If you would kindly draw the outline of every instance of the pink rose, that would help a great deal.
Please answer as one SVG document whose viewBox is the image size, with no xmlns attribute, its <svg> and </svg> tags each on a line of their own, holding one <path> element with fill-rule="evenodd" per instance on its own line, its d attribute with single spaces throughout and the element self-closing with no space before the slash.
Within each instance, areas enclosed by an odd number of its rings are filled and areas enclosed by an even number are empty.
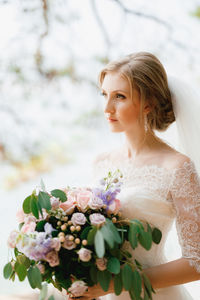
<svg viewBox="0 0 200 300">
<path fill-rule="evenodd" d="M 58 209 L 60 204 L 60 202 L 59 198 L 57 198 L 53 196 L 49 198 L 51 199 L 50 200 L 52 208 L 53 209 Z"/>
<path fill-rule="evenodd" d="M 82 213 L 74 213 L 71 218 L 71 220 L 74 226 L 79 225 L 84 225 L 86 222 L 86 218 L 84 214 Z"/>
<path fill-rule="evenodd" d="M 15 230 L 14 230 L 10 233 L 7 243 L 10 248 L 15 248 L 16 246 L 16 241 L 19 233 Z"/>
<path fill-rule="evenodd" d="M 100 226 L 104 224 L 106 220 L 104 216 L 102 214 L 98 213 L 94 213 L 89 216 L 89 217 L 91 224 L 96 226 Z"/>
<path fill-rule="evenodd" d="M 51 241 L 51 247 L 57 251 L 59 251 L 61 247 L 61 243 L 59 239 L 57 238 L 53 238 Z"/>
<path fill-rule="evenodd" d="M 83 212 L 87 211 L 89 201 L 93 198 L 93 196 L 92 192 L 87 190 L 82 190 L 84 191 L 80 191 L 77 195 L 77 207 Z"/>
<path fill-rule="evenodd" d="M 104 258 L 97 258 L 96 261 L 97 268 L 101 271 L 102 271 L 106 270 L 107 266 L 107 259 L 103 257 Z"/>
<path fill-rule="evenodd" d="M 98 197 L 95 197 L 95 196 L 91 199 L 90 199 L 89 203 L 89 207 L 94 210 L 97 209 L 98 209 L 102 208 L 104 204 L 102 199 Z"/>
<path fill-rule="evenodd" d="M 60 204 L 60 208 L 62 208 L 67 215 L 69 215 L 73 213 L 75 206 L 75 200 L 72 198 L 68 198 L 68 200 Z"/>
<path fill-rule="evenodd" d="M 23 210 L 22 209 L 16 212 L 18 213 L 16 215 L 18 223 L 23 223 L 25 219 L 25 215 L 26 216 Z"/>
<path fill-rule="evenodd" d="M 119 212 L 121 205 L 120 200 L 116 199 L 108 206 L 108 208 L 107 212 L 112 214 L 116 214 L 115 215 Z"/>
<path fill-rule="evenodd" d="M 26 223 L 22 226 L 21 231 L 23 233 L 27 233 L 34 232 L 36 227 L 36 223 L 34 222 L 29 222 L 31 223 Z"/>
<path fill-rule="evenodd" d="M 77 252 L 81 261 L 87 262 L 91 259 L 91 255 L 92 251 L 83 247 L 78 251 Z"/>
<path fill-rule="evenodd" d="M 70 240 L 69 237 L 72 235 L 66 235 L 65 238 L 65 240 L 63 244 L 62 243 L 62 247 L 68 250 L 71 250 L 75 248 L 76 246 L 75 242 Z"/>
<path fill-rule="evenodd" d="M 46 254 L 44 259 L 48 262 L 51 267 L 53 267 L 59 265 L 59 260 L 58 253 L 54 250 L 51 251 Z"/>
<path fill-rule="evenodd" d="M 80 297 L 84 294 L 88 287 L 84 281 L 79 280 L 74 282 L 73 282 L 71 286 L 68 290 L 71 292 L 74 297 Z"/>
</svg>

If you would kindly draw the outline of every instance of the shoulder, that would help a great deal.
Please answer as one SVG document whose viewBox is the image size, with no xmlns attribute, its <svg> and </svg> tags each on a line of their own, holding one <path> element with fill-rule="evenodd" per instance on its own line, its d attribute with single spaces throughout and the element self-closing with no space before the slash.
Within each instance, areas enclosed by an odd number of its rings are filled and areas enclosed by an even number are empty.
<svg viewBox="0 0 200 300">
<path fill-rule="evenodd" d="M 178 169 L 188 164 L 191 164 L 192 162 L 190 158 L 186 155 L 178 151 L 173 148 L 169 147 L 171 148 L 166 149 L 168 150 L 164 153 L 164 156 L 163 163 L 166 168 L 174 169 Z"/>
</svg>

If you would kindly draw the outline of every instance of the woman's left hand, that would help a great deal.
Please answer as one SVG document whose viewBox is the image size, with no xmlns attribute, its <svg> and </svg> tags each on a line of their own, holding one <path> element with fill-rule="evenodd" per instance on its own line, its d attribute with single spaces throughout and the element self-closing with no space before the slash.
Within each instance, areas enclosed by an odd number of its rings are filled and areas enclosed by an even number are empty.
<svg viewBox="0 0 200 300">
<path fill-rule="evenodd" d="M 88 287 L 88 290 L 84 293 L 85 294 L 78 299 L 82 300 L 87 300 L 94 299 L 99 297 L 104 296 L 111 293 L 114 293 L 113 285 L 112 280 L 110 283 L 109 290 L 105 292 L 104 292 L 99 283 L 91 287 Z M 74 300 L 77 298 L 71 296 L 70 295 L 68 299 L 70 300 Z"/>
</svg>

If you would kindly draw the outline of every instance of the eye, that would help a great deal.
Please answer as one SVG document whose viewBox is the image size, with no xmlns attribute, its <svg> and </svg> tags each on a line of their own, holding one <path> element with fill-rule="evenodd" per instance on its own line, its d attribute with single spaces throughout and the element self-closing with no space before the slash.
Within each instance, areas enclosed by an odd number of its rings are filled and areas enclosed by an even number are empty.
<svg viewBox="0 0 200 300">
<path fill-rule="evenodd" d="M 123 95 L 118 93 L 116 94 L 116 98 L 123 99 L 127 98 Z"/>
</svg>

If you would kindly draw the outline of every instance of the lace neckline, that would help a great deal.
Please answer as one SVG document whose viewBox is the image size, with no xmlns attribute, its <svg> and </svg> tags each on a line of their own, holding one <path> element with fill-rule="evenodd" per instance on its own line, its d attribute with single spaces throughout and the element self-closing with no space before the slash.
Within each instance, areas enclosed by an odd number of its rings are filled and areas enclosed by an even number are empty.
<svg viewBox="0 0 200 300">
<path fill-rule="evenodd" d="M 126 168 L 130 169 L 134 171 L 143 172 L 146 170 L 150 171 L 152 170 L 156 170 L 165 172 L 172 173 L 172 174 L 181 169 L 186 168 L 193 165 L 193 163 L 190 159 L 190 161 L 185 161 L 182 166 L 174 168 L 167 168 L 163 166 L 159 166 L 155 164 L 148 164 L 139 166 L 135 165 L 134 164 L 132 159 L 127 157 L 120 161 L 121 160 L 116 161 L 107 157 L 97 162 L 97 164 L 105 166 L 112 168 Z"/>
</svg>

